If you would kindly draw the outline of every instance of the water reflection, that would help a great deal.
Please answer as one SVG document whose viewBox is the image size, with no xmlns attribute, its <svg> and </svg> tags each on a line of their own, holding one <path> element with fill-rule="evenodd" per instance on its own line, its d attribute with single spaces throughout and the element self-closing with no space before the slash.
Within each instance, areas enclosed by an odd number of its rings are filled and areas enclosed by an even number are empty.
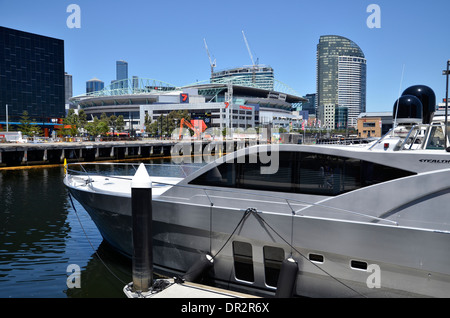
<svg viewBox="0 0 450 318">
<path fill-rule="evenodd" d="M 120 298 L 124 297 L 122 290 L 125 285 L 132 281 L 131 270 L 131 260 L 119 254 L 115 251 L 106 243 L 102 242 L 95 253 L 91 255 L 90 259 L 84 269 L 82 269 L 80 280 L 81 284 L 81 288 L 67 288 L 65 292 L 69 298 L 93 298 L 97 297 Z"/>
<path fill-rule="evenodd" d="M 15 297 L 123 297 L 121 282 L 115 278 L 121 287 L 109 288 L 110 275 L 95 252 L 110 261 L 110 266 L 119 268 L 120 275 L 125 281 L 126 263 L 116 263 L 111 260 L 117 256 L 116 252 L 98 248 L 102 239 L 91 219 L 79 204 L 74 200 L 75 211 L 68 199 L 68 193 L 62 182 L 64 173 L 62 167 L 55 168 L 37 168 L 21 170 L 0 170 L 0 298 Z M 82 285 L 80 290 L 68 290 L 66 282 L 68 274 L 67 269 L 68 264 L 77 264 L 82 270 Z"/>
<path fill-rule="evenodd" d="M 102 242 L 102 238 L 90 217 L 79 203 L 73 199 L 73 207 L 63 182 L 64 171 L 63 166 L 12 170 L 0 170 L 0 298 L 11 297 L 15 298 L 116 297 L 125 297 L 122 288 L 131 281 L 131 262 L 111 249 L 108 244 Z M 67 278 L 72 273 L 66 271 L 70 264 L 76 264 L 81 270 L 81 288 L 67 288 Z M 124 167 L 114 172 L 134 175 L 138 164 L 134 167 Z M 167 168 L 153 166 L 152 175 L 159 173 L 167 175 Z M 167 160 L 152 160 L 146 163 L 171 163 Z M 111 167 L 98 165 L 95 169 L 111 169 Z M 193 165 L 193 170 L 198 169 L 199 165 Z M 193 171 L 184 171 L 188 174 Z"/>
</svg>

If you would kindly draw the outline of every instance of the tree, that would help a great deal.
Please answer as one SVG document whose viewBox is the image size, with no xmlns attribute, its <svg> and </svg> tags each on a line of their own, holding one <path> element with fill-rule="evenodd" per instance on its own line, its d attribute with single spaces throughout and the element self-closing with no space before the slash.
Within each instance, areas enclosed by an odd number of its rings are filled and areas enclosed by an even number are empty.
<svg viewBox="0 0 450 318">
<path fill-rule="evenodd" d="M 27 111 L 24 111 L 20 120 L 20 123 L 18 127 L 19 131 L 21 131 L 23 135 L 32 136 L 32 137 L 41 135 L 43 130 L 39 127 L 34 119 L 32 121 L 30 118 Z"/>
<path fill-rule="evenodd" d="M 289 131 L 287 130 L 283 127 L 279 127 L 279 133 L 286 133 Z"/>
<path fill-rule="evenodd" d="M 80 129 L 84 129 L 84 128 L 87 123 L 87 116 L 84 110 L 82 109 L 81 108 L 78 112 L 78 124 Z"/>
<path fill-rule="evenodd" d="M 100 117 L 100 121 L 102 121 L 108 124 L 109 120 L 109 119 L 105 112 L 103 112 Z"/>
<path fill-rule="evenodd" d="M 64 125 L 69 127 L 66 132 L 67 133 L 72 136 L 76 136 L 78 134 L 79 120 L 79 116 L 75 113 L 74 109 L 69 109 L 68 114 L 64 119 L 63 122 Z"/>
<path fill-rule="evenodd" d="M 86 131 L 91 135 L 97 137 L 95 136 L 106 134 L 109 130 L 108 124 L 104 120 L 100 120 L 96 117 L 95 116 L 93 122 L 88 122 L 85 127 Z"/>
<path fill-rule="evenodd" d="M 125 123 L 123 115 L 119 115 L 117 118 L 116 123 L 116 128 L 118 132 L 123 132 L 125 125 Z"/>
<path fill-rule="evenodd" d="M 146 130 L 149 134 L 154 136 L 159 135 L 167 135 L 167 136 L 171 135 L 176 128 L 178 128 L 182 118 L 190 122 L 191 117 L 187 110 L 180 110 L 178 111 L 173 111 L 166 115 L 161 114 L 156 120 L 150 123 L 149 118 L 146 118 Z"/>
<path fill-rule="evenodd" d="M 115 132 L 117 124 L 117 116 L 115 116 L 114 114 L 112 115 L 108 118 L 108 122 L 109 128 L 110 126 L 113 130 L 112 135 L 114 137 Z"/>
</svg>

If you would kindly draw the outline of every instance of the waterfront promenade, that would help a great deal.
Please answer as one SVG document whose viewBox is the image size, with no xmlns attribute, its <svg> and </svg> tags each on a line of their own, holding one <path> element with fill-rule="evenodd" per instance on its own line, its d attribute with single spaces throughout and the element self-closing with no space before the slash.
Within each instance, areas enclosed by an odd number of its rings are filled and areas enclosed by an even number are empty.
<svg viewBox="0 0 450 318">
<path fill-rule="evenodd" d="M 0 167 L 10 167 L 55 164 L 62 164 L 65 158 L 69 162 L 86 162 L 108 160 L 115 160 L 169 156 L 172 148 L 178 141 L 168 140 L 135 140 L 131 141 L 92 141 L 70 142 L 21 143 L 0 143 Z"/>
<path fill-rule="evenodd" d="M 173 147 L 181 141 L 178 140 L 164 140 L 146 139 L 144 140 L 112 141 L 91 141 L 69 142 L 22 143 L 0 143 L 0 168 L 32 166 L 41 165 L 62 164 L 65 159 L 68 163 L 73 162 L 90 162 L 112 160 L 117 160 L 153 158 L 172 156 Z M 204 141 L 182 141 L 184 143 L 192 143 L 192 153 L 214 152 L 216 148 L 210 146 L 213 144 L 220 144 L 225 150 L 225 141 Z M 246 146 L 247 142 L 242 141 L 238 142 L 235 141 L 231 150 Z"/>
</svg>

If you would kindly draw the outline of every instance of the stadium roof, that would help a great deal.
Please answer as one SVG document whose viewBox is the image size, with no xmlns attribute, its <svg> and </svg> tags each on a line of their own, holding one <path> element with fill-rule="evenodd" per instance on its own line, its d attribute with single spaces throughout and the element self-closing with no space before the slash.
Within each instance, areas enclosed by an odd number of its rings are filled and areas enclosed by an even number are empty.
<svg viewBox="0 0 450 318">
<path fill-rule="evenodd" d="M 251 86 L 246 83 L 237 83 L 233 81 L 222 83 L 196 83 L 180 87 L 175 86 L 165 82 L 152 79 L 136 78 L 132 78 L 115 82 L 102 90 L 82 95 L 75 96 L 70 99 L 74 103 L 85 106 L 124 105 L 129 105 L 150 104 L 158 102 L 159 95 L 173 95 L 178 94 L 187 89 L 197 89 L 200 95 L 205 96 L 207 101 L 213 100 L 215 96 L 226 91 L 231 86 L 233 91 L 233 95 L 237 97 L 243 97 L 256 103 L 273 104 L 273 106 L 287 109 L 292 104 L 308 100 L 297 95 L 293 90 L 279 82 L 284 87 L 283 91 L 274 91 Z M 290 93 L 285 92 L 290 90 Z"/>
</svg>

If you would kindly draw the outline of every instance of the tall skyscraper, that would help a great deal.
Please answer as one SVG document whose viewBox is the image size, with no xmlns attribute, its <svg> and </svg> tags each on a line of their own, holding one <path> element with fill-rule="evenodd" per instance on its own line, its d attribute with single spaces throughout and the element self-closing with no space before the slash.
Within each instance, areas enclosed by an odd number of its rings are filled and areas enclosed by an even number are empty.
<svg viewBox="0 0 450 318">
<path fill-rule="evenodd" d="M 104 87 L 104 82 L 96 78 L 94 78 L 86 82 L 86 93 L 90 93 L 102 90 Z"/>
<path fill-rule="evenodd" d="M 127 79 L 128 77 L 128 64 L 126 61 L 122 60 L 118 61 L 116 61 L 116 80 L 120 80 Z"/>
<path fill-rule="evenodd" d="M 120 94 L 123 89 L 127 89 L 128 87 L 128 80 L 127 82 L 128 76 L 128 64 L 127 62 L 123 60 L 118 60 L 120 61 L 116 61 L 116 80 L 112 80 L 111 83 L 111 89 L 113 90 L 117 90 L 117 94 L 118 92 Z"/>
<path fill-rule="evenodd" d="M 65 103 L 66 105 L 69 104 L 69 98 L 73 96 L 73 82 L 72 75 L 65 72 Z"/>
<path fill-rule="evenodd" d="M 317 48 L 317 107 L 319 119 L 325 122 L 326 116 L 330 117 L 332 114 L 320 112 L 320 110 L 329 109 L 330 104 L 335 107 L 347 107 L 348 111 L 348 125 L 356 128 L 357 118 L 360 113 L 366 111 L 366 60 L 363 52 L 357 44 L 345 37 L 333 35 L 320 36 Z"/>
<path fill-rule="evenodd" d="M 51 118 L 62 118 L 65 114 L 65 88 L 64 65 L 64 41 L 59 39 L 49 37 L 21 31 L 0 26 L 0 123 L 6 120 L 5 105 L 8 105 L 8 111 L 9 121 L 18 121 L 25 110 L 29 116 L 39 122 L 47 121 Z"/>
</svg>

